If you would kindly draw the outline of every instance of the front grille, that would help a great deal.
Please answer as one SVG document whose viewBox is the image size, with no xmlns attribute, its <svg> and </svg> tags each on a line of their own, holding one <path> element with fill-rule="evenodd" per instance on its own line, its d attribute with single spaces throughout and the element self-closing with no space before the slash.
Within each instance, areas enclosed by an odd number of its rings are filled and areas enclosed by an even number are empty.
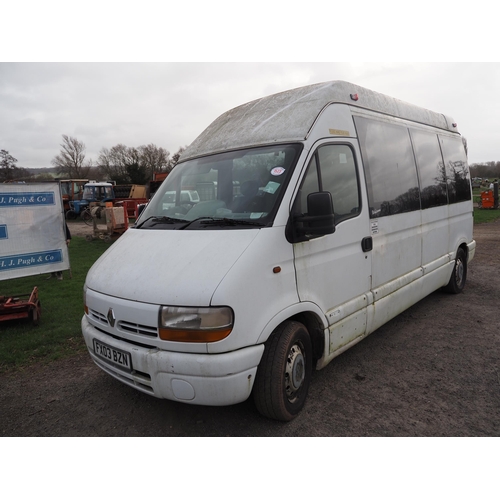
<svg viewBox="0 0 500 500">
<path fill-rule="evenodd" d="M 89 310 L 89 316 L 96 321 L 103 324 L 108 326 L 109 324 L 107 317 L 103 314 L 97 311 L 90 309 Z"/>
<path fill-rule="evenodd" d="M 151 385 L 151 378 L 149 374 L 141 372 L 135 370 L 130 373 L 119 371 L 114 366 L 110 365 L 96 356 L 90 351 L 91 356 L 93 360 L 99 367 L 110 375 L 128 385 L 147 393 L 154 395 L 153 389 Z"/>
<path fill-rule="evenodd" d="M 155 349 L 158 348 L 154 345 L 146 344 L 128 339 L 129 338 L 124 338 L 110 333 L 97 327 L 95 327 L 97 331 L 98 331 L 116 340 L 122 341 L 140 347 L 148 349 Z"/>
<path fill-rule="evenodd" d="M 148 326 L 125 321 L 118 321 L 117 325 L 117 329 L 127 333 L 146 336 L 152 338 L 158 338 L 158 331 L 157 327 Z M 100 312 L 89 308 L 89 316 L 96 322 L 102 325 L 110 326 L 107 316 Z"/>
<path fill-rule="evenodd" d="M 158 336 L 157 328 L 144 325 L 141 325 L 129 322 L 123 321 L 118 321 L 118 329 L 131 333 L 157 338 Z"/>
</svg>

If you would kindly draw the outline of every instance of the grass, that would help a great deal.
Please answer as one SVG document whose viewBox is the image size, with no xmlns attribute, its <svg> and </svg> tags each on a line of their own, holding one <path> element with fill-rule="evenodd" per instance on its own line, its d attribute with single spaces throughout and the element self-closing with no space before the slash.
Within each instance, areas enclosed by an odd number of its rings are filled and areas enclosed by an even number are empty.
<svg viewBox="0 0 500 500">
<path fill-rule="evenodd" d="M 500 209 L 474 209 L 474 224 L 480 224 L 489 222 L 493 222 L 500 219 Z"/>
<path fill-rule="evenodd" d="M 480 193 L 484 191 L 486 189 L 480 188 L 473 188 L 472 195 L 473 193 L 473 203 L 479 203 L 481 196 L 480 198 Z"/>
<path fill-rule="evenodd" d="M 478 224 L 490 222 L 500 219 L 500 209 L 474 209 L 474 223 Z M 473 202 L 477 204 L 480 200 L 480 193 L 486 191 L 488 188 L 473 188 Z"/>
<path fill-rule="evenodd" d="M 83 313 L 83 286 L 87 272 L 97 258 L 110 246 L 101 240 L 87 241 L 81 237 L 73 237 L 69 249 L 71 268 L 71 279 L 69 270 L 63 272 L 63 282 L 55 279 L 46 280 L 48 274 L 32 276 L 23 278 L 0 281 L 0 296 L 14 296 L 30 293 L 37 285 L 42 309 L 40 324 L 36 326 L 28 320 L 0 321 L 0 373 L 23 367 L 38 361 L 49 362 L 85 350 L 80 324 Z"/>
</svg>

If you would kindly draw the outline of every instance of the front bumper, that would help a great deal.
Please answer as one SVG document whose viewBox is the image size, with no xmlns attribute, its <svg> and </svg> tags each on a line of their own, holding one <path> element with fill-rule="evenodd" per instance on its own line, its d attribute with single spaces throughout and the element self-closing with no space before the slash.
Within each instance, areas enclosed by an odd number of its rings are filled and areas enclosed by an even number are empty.
<svg viewBox="0 0 500 500">
<path fill-rule="evenodd" d="M 91 357 L 100 368 L 120 381 L 145 393 L 160 398 L 198 405 L 221 406 L 239 403 L 246 400 L 251 393 L 256 373 L 264 348 L 262 344 L 222 354 L 185 353 L 173 352 L 141 347 L 122 340 L 118 340 L 104 333 L 92 326 L 84 315 L 81 323 L 83 335 Z M 117 350 L 131 354 L 132 370 L 127 370 L 107 361 L 95 353 L 93 338 Z"/>
</svg>

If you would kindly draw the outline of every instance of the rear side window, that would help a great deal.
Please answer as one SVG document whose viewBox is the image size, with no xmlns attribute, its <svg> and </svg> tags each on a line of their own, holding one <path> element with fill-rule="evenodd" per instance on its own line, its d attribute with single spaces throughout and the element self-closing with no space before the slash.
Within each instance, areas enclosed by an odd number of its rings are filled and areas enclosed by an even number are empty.
<svg viewBox="0 0 500 500">
<path fill-rule="evenodd" d="M 370 211 L 370 217 L 374 218 L 412 211 L 420 209 L 420 194 L 416 166 L 408 129 L 402 126 L 360 117 L 354 117 L 355 123 L 360 141 L 361 151 L 364 162 Z"/>
<path fill-rule="evenodd" d="M 431 208 L 448 204 L 447 189 L 447 181 L 446 172 L 441 153 L 441 150 L 437 134 L 418 130 L 412 129 L 410 131 L 413 144 L 420 177 L 420 188 L 422 209 Z"/>
<path fill-rule="evenodd" d="M 446 169 L 447 182 L 449 203 L 457 203 L 470 200 L 471 196 L 470 178 L 469 174 L 466 154 L 461 137 L 456 137 L 440 136 L 440 140 Z"/>
</svg>

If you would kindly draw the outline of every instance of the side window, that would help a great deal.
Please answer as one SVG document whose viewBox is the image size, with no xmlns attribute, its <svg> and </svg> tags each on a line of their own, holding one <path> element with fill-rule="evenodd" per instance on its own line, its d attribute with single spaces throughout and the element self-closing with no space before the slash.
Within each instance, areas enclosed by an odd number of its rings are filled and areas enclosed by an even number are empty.
<svg viewBox="0 0 500 500">
<path fill-rule="evenodd" d="M 298 196 L 295 209 L 295 213 L 300 213 L 304 214 L 307 213 L 307 196 L 311 193 L 320 191 L 318 174 L 317 161 L 316 155 L 314 155 L 309 164 L 299 192 L 299 196 Z"/>
<path fill-rule="evenodd" d="M 352 150 L 349 146 L 336 144 L 320 146 L 309 163 L 293 212 L 305 214 L 307 210 L 307 196 L 311 193 L 322 191 L 329 191 L 332 196 L 336 224 L 348 218 L 358 215 L 361 209 L 359 186 L 357 171 Z"/>
<path fill-rule="evenodd" d="M 447 180 L 445 168 L 442 157 L 437 135 L 433 133 L 413 129 L 410 131 L 419 171 L 422 209 L 445 205 L 448 203 L 447 192 Z"/>
<path fill-rule="evenodd" d="M 354 117 L 356 128 L 358 133 L 365 170 L 370 211 L 370 217 L 375 218 L 417 210 L 420 210 L 420 195 L 416 167 L 408 129 L 404 126 L 392 124 L 362 117 Z"/>
<path fill-rule="evenodd" d="M 471 200 L 471 192 L 470 179 L 465 151 L 461 137 L 440 136 L 440 140 L 445 164 L 448 187 L 448 195 L 449 203 L 456 203 Z"/>
<path fill-rule="evenodd" d="M 319 160 L 322 185 L 322 190 L 330 192 L 332 196 L 335 218 L 336 223 L 359 214 L 361 205 L 357 172 L 352 150 L 348 146 L 342 145 L 327 145 L 319 148 L 317 153 Z"/>
</svg>

